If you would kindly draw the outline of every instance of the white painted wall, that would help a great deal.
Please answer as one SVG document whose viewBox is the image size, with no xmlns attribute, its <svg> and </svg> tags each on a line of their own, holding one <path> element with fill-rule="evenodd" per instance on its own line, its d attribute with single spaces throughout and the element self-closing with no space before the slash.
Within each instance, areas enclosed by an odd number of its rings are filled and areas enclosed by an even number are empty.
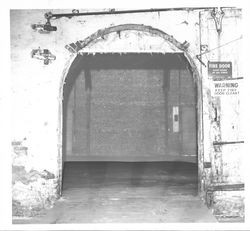
<svg viewBox="0 0 250 231">
<path fill-rule="evenodd" d="M 159 29 L 171 35 L 182 43 L 186 40 L 190 43 L 189 52 L 201 73 L 203 84 L 203 115 L 204 137 L 204 161 L 210 161 L 216 156 L 211 143 L 216 132 L 211 122 L 213 112 L 210 99 L 211 82 L 207 77 L 207 67 L 201 66 L 195 55 L 200 54 L 200 43 L 208 45 L 209 50 L 218 46 L 218 34 L 215 29 L 215 25 L 208 11 L 202 11 L 200 22 L 199 11 L 173 11 L 157 13 L 152 13 L 117 15 L 87 16 L 83 17 L 63 18 L 51 21 L 52 25 L 57 26 L 57 31 L 46 34 L 41 34 L 31 29 L 31 24 L 38 23 L 45 23 L 44 14 L 49 10 L 12 10 L 10 14 L 11 22 L 11 69 L 12 91 L 12 141 L 22 141 L 22 145 L 28 148 L 27 154 L 22 163 L 28 171 L 32 169 L 39 171 L 46 170 L 54 174 L 58 180 L 60 161 L 58 151 L 61 147 L 60 136 L 59 105 L 61 101 L 59 89 L 66 63 L 70 58 L 70 52 L 65 49 L 65 45 L 85 38 L 100 29 L 116 25 L 132 23 L 148 25 Z M 110 34 L 103 42 L 92 44 L 83 50 L 92 52 L 99 51 L 107 52 L 118 51 L 136 51 L 140 52 L 154 50 L 165 52 L 172 50 L 173 46 L 162 39 L 139 32 L 129 33 L 125 32 L 121 35 L 122 39 L 117 39 L 117 34 Z M 239 120 L 238 109 L 239 101 L 235 97 L 222 99 L 221 117 L 223 121 L 221 129 L 223 139 L 242 139 L 241 130 L 238 125 Z M 207 63 L 206 59 L 217 60 L 219 51 L 221 60 L 226 59 L 233 62 L 233 77 L 242 76 L 241 57 L 238 52 L 240 41 L 227 45 L 202 57 L 203 61 Z M 240 10 L 225 10 L 225 16 L 223 22 L 223 31 L 221 35 L 220 44 L 224 44 L 241 36 L 240 17 Z M 44 65 L 43 61 L 31 58 L 30 51 L 39 47 L 48 49 L 57 57 L 50 65 Z M 243 181 L 240 172 L 241 160 L 238 150 L 228 148 L 226 158 L 237 158 L 238 164 L 233 167 L 237 176 L 236 181 Z M 210 176 L 209 168 L 203 173 L 204 183 Z M 53 13 L 69 12 L 72 10 L 52 10 Z M 229 180 L 235 181 L 233 177 Z M 232 131 L 232 124 L 235 125 Z"/>
</svg>

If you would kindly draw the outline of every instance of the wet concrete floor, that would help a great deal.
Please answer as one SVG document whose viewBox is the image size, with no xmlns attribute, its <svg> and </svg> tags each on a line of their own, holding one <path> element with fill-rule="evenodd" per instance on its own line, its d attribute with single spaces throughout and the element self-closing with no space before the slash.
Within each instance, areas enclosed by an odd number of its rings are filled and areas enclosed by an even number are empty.
<svg viewBox="0 0 250 231">
<path fill-rule="evenodd" d="M 197 165 L 191 163 L 177 162 L 76 162 L 66 162 L 64 170 L 63 193 L 62 198 L 55 204 L 54 208 L 48 210 L 41 215 L 23 223 L 114 223 L 135 223 L 150 223 L 185 222 L 217 222 L 211 211 L 206 207 L 197 195 L 198 187 Z"/>
</svg>

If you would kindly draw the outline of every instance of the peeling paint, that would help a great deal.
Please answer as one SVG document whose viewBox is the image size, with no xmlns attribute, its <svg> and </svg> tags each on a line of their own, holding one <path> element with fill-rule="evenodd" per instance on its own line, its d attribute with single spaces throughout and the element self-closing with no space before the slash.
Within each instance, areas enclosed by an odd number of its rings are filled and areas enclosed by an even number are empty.
<svg viewBox="0 0 250 231">
<path fill-rule="evenodd" d="M 47 170 L 43 170 L 42 172 L 32 169 L 27 172 L 25 168 L 25 164 L 27 163 L 28 155 L 28 148 L 22 145 L 22 141 L 13 141 L 12 143 L 14 155 L 12 166 L 12 208 L 13 216 L 31 216 L 35 215 L 40 211 L 45 208 L 49 208 L 55 201 L 57 197 L 57 191 L 56 189 L 58 181 L 55 179 L 55 175 Z"/>
</svg>

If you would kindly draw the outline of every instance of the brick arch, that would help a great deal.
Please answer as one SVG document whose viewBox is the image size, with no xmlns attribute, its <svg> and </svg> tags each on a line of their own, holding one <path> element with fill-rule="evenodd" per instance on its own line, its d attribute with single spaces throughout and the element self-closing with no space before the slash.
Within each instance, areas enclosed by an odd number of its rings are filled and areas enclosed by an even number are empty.
<svg viewBox="0 0 250 231">
<path fill-rule="evenodd" d="M 65 65 L 60 81 L 59 92 L 59 108 L 58 131 L 58 154 L 59 184 L 58 184 L 60 193 L 61 195 L 62 185 L 62 121 L 63 113 L 62 106 L 63 92 L 65 81 L 67 77 L 68 72 L 72 64 L 82 49 L 87 47 L 92 43 L 100 41 L 99 38 L 104 38 L 104 36 L 113 33 L 119 33 L 123 31 L 133 30 L 147 33 L 150 35 L 163 38 L 167 42 L 173 45 L 183 53 L 185 57 L 190 69 L 193 74 L 193 79 L 196 84 L 197 96 L 197 129 L 198 157 L 198 166 L 199 170 L 198 172 L 200 180 L 202 175 L 203 169 L 203 155 L 204 151 L 203 138 L 203 110 L 202 103 L 203 105 L 202 94 L 202 82 L 201 75 L 194 59 L 195 56 L 191 54 L 190 50 L 188 48 L 190 44 L 186 41 L 181 43 L 172 36 L 161 30 L 153 27 L 141 24 L 123 24 L 99 30 L 82 40 L 77 41 L 66 45 L 65 48 L 70 52 L 70 56 L 68 60 Z M 200 181 L 198 184 L 199 192 L 200 196 L 203 196 L 202 182 Z M 112 52 L 107 49 L 106 53 Z"/>
<path fill-rule="evenodd" d="M 104 38 L 104 36 L 109 34 L 112 33 L 119 33 L 122 31 L 126 31 L 130 30 L 133 31 L 138 31 L 147 33 L 153 36 L 157 36 L 162 38 L 167 42 L 173 45 L 182 52 L 183 52 L 192 70 L 194 80 L 196 83 L 200 81 L 200 74 L 197 67 L 195 62 L 188 49 L 188 48 L 190 44 L 186 41 L 182 43 L 177 40 L 171 35 L 161 30 L 147 25 L 141 24 L 120 24 L 122 25 L 118 25 L 102 29 L 99 30 L 82 40 L 79 40 L 75 42 L 66 45 L 65 47 L 71 54 L 71 58 L 69 59 L 63 72 L 63 77 L 61 86 L 63 86 L 67 73 L 70 67 L 76 56 L 81 49 L 85 48 L 92 43 L 96 41 L 100 38 Z M 62 94 L 60 94 L 60 97 L 62 97 Z"/>
<path fill-rule="evenodd" d="M 189 45 L 186 41 L 183 44 L 178 41 L 172 36 L 164 32 L 159 29 L 153 28 L 153 27 L 141 24 L 121 24 L 123 25 L 119 25 L 103 29 L 101 29 L 94 33 L 89 36 L 83 40 L 79 40 L 73 43 L 70 43 L 64 47 L 72 53 L 76 53 L 82 49 L 86 47 L 91 43 L 95 41 L 99 38 L 103 38 L 104 36 L 109 34 L 112 33 L 119 33 L 122 31 L 132 30 L 136 31 L 145 32 L 153 36 L 157 36 L 162 38 L 168 42 L 172 44 L 183 52 L 186 51 Z"/>
</svg>

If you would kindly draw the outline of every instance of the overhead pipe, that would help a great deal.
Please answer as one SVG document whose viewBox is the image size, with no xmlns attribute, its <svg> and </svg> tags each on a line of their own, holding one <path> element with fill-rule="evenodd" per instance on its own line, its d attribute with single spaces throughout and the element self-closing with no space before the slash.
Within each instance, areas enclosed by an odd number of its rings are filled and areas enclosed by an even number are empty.
<svg viewBox="0 0 250 231">
<path fill-rule="evenodd" d="M 51 12 L 47 12 L 44 16 L 47 21 L 45 24 L 33 24 L 31 25 L 32 29 L 36 30 L 40 33 L 47 33 L 58 30 L 57 29 L 57 27 L 51 25 L 50 19 L 58 19 L 64 17 L 70 18 L 78 16 L 85 16 L 102 15 L 106 15 L 127 14 L 138 13 L 157 12 L 170 11 L 174 11 L 187 10 L 185 11 L 198 10 L 214 9 L 217 7 L 201 7 L 187 8 L 189 7 L 183 8 L 184 7 L 180 8 L 162 8 L 148 9 L 128 10 L 121 10 L 117 11 L 113 9 L 108 11 L 102 11 L 84 12 L 80 13 L 79 10 L 72 10 L 72 13 L 65 13 L 55 14 Z M 234 7 L 218 7 L 221 8 L 236 8 Z"/>
<path fill-rule="evenodd" d="M 81 13 L 77 10 L 73 10 L 73 13 L 64 13 L 54 14 L 51 12 L 49 12 L 45 13 L 45 17 L 48 21 L 49 20 L 53 18 L 57 19 L 63 17 L 67 17 L 69 18 L 77 16 L 85 16 L 102 15 L 106 15 L 125 14 L 139 13 L 158 12 L 171 11 L 184 10 L 188 11 L 192 10 L 196 10 L 213 9 L 217 7 L 189 7 L 191 8 L 185 7 L 181 7 L 183 8 L 156 8 L 148 9 L 128 10 L 123 10 L 115 11 L 117 10 L 103 11 L 83 12 Z M 236 8 L 234 7 L 218 7 L 221 8 Z"/>
</svg>

